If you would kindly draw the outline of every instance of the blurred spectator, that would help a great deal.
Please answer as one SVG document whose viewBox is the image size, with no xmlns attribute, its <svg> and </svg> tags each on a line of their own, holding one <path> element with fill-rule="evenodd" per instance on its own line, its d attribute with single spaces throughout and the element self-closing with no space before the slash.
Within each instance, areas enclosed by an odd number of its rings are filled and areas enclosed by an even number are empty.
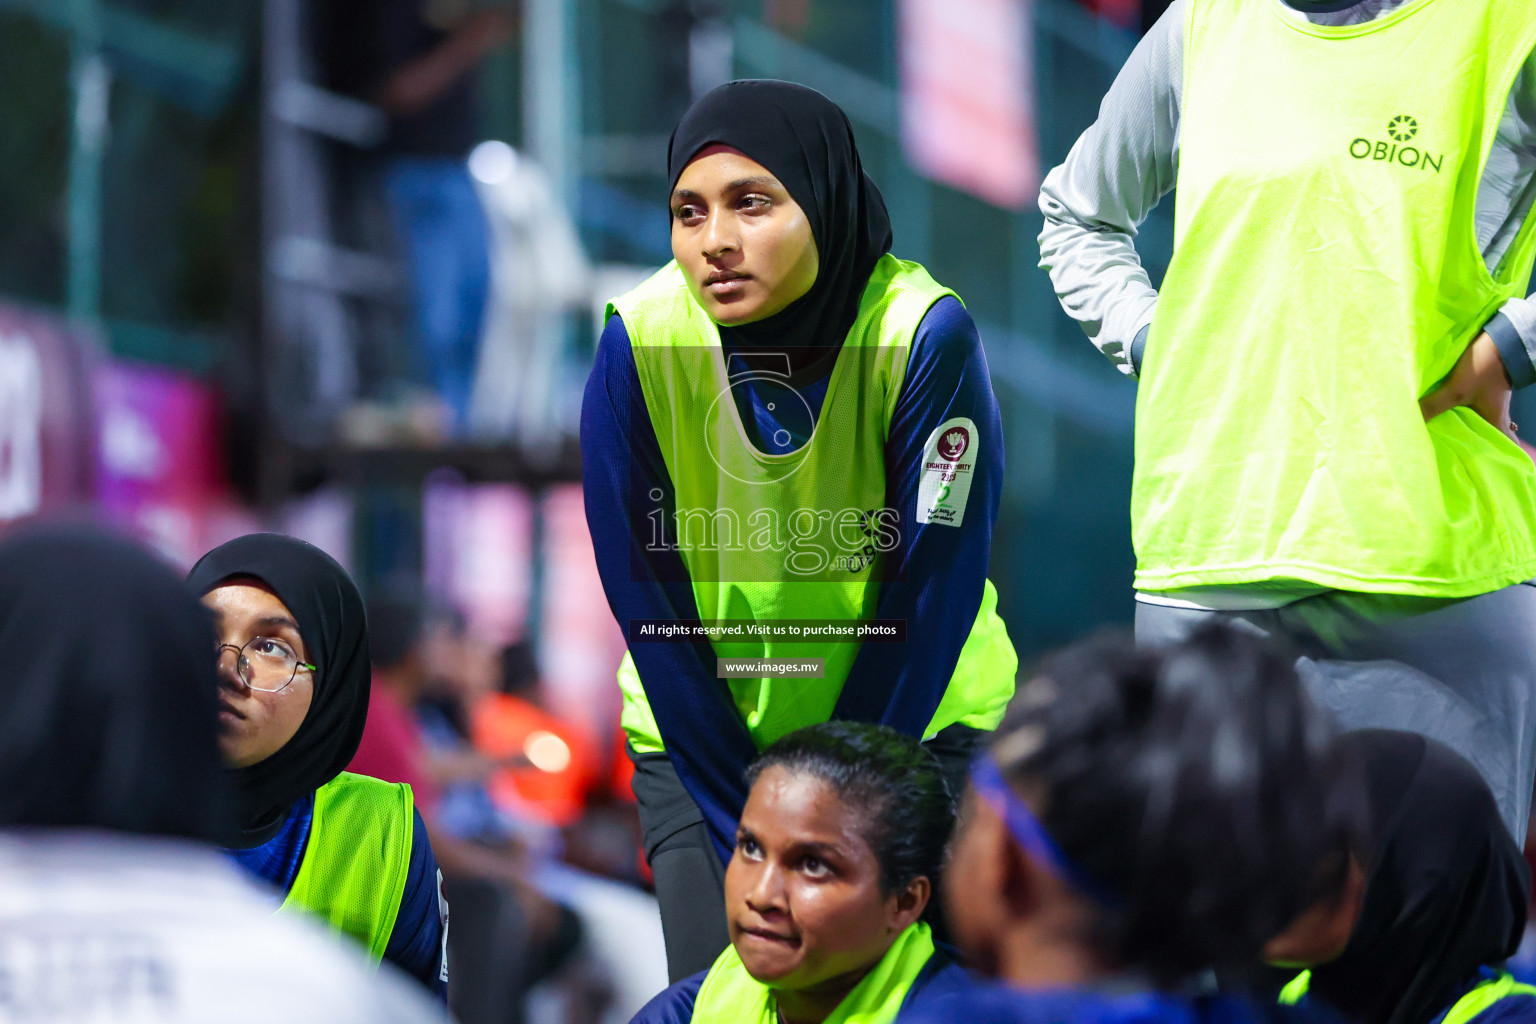
<svg viewBox="0 0 1536 1024">
<path fill-rule="evenodd" d="M 540 679 L 533 649 L 526 641 L 509 646 L 501 654 L 500 692 L 482 696 L 472 707 L 471 728 L 476 748 L 505 765 L 489 781 L 491 795 L 502 808 L 513 814 L 534 816 L 561 827 L 572 825 L 581 816 L 587 796 L 602 772 L 601 754 L 581 731 L 544 709 L 540 694 Z"/>
<path fill-rule="evenodd" d="M 365 729 L 349 770 L 393 782 L 403 782 L 412 785 L 418 808 L 429 819 L 435 816 L 440 795 L 436 780 L 428 775 L 421 738 L 411 717 L 410 709 L 421 692 L 425 675 L 418 644 L 420 634 L 419 615 L 412 604 L 402 601 L 370 601 L 367 612 L 369 624 L 369 650 L 373 676 Z"/>
<path fill-rule="evenodd" d="M 505 143 L 493 140 L 478 144 L 467 162 L 491 231 L 491 285 L 468 422 L 471 435 L 490 438 L 516 437 L 531 457 L 554 454 L 565 427 L 558 388 L 567 375 L 563 361 L 569 312 L 588 312 L 593 298 L 593 274 L 575 225 L 555 185 L 537 164 Z"/>
<path fill-rule="evenodd" d="M 435 388 L 459 429 L 466 423 L 489 284 L 488 225 L 464 162 L 477 137 L 478 106 L 473 73 L 481 62 L 511 39 L 517 25 L 516 8 L 502 5 L 475 8 L 463 0 L 332 0 L 326 34 L 326 61 L 332 88 L 379 105 L 391 119 L 383 153 L 383 180 L 414 282 L 417 330 Z"/>
<path fill-rule="evenodd" d="M 496 688 L 499 669 L 495 647 L 470 634 L 462 616 L 450 608 L 436 608 L 426 614 L 421 642 L 426 674 L 423 690 L 413 705 L 414 718 L 421 740 L 425 770 L 443 786 L 437 814 L 441 828 L 458 839 L 496 844 L 526 832 L 523 823 L 499 810 L 485 784 L 498 765 L 471 744 L 470 711 L 477 697 Z"/>
<path fill-rule="evenodd" d="M 501 651 L 467 631 L 462 615 L 442 608 L 430 617 L 424 644 L 434 681 L 415 708 L 430 763 L 435 762 L 444 789 L 438 815 L 443 828 L 458 837 L 494 842 L 516 835 L 546 856 L 539 858 L 546 866 L 556 854 L 565 864 L 587 873 L 634 885 L 649 886 L 649 872 L 639 852 L 640 832 L 630 782 L 634 768 L 624 752 L 624 735 L 616 720 L 611 725 L 613 741 L 605 759 L 577 726 L 546 713 L 529 645 L 521 642 Z M 571 766 L 551 779 L 526 757 L 527 731 L 496 729 L 515 724 L 532 706 L 532 722 L 565 739 L 569 749 L 589 752 L 574 758 Z M 512 788 L 523 778 L 531 790 L 545 784 L 555 795 L 555 808 L 568 813 L 553 815 L 520 791 L 503 807 L 493 798 L 484 781 L 498 770 Z M 478 750 L 472 744 L 472 721 L 488 720 L 507 750 Z M 590 770 L 577 772 L 575 762 L 590 759 Z M 478 777 L 469 777 L 473 766 L 483 766 Z M 496 721 L 500 712 L 507 712 L 507 720 Z M 513 695 L 498 692 L 510 685 Z M 518 702 L 508 707 L 508 695 Z"/>
<path fill-rule="evenodd" d="M 434 674 L 428 667 L 428 650 L 440 649 L 428 642 L 424 610 L 418 601 L 390 598 L 369 603 L 370 653 L 374 669 L 374 684 L 363 741 L 350 769 L 393 781 L 425 782 L 433 797 L 418 802 L 443 873 L 445 891 L 453 913 L 447 941 L 452 985 L 449 1004 L 462 1024 L 519 1024 L 525 1017 L 527 991 L 562 968 L 580 943 L 581 927 L 578 918 L 567 908 L 546 898 L 531 883 L 532 868 L 526 850 L 509 836 L 497 832 L 457 834 L 442 819 L 444 787 L 483 778 L 492 766 L 475 758 L 449 759 L 430 753 L 409 711 L 427 693 Z"/>
</svg>

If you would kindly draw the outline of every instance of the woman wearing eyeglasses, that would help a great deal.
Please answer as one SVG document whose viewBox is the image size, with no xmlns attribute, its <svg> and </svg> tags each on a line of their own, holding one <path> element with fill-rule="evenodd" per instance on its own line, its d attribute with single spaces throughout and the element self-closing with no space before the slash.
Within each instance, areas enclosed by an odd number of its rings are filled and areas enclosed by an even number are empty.
<svg viewBox="0 0 1536 1024">
<path fill-rule="evenodd" d="M 231 854 L 244 868 L 283 894 L 282 910 L 307 912 L 361 942 L 373 961 L 388 960 L 445 998 L 447 978 L 444 941 L 447 907 L 441 898 L 437 865 L 410 788 L 342 771 L 357 750 L 367 713 L 370 677 L 364 605 L 353 581 L 330 556 L 301 540 L 273 534 L 253 534 L 229 542 L 204 555 L 188 578 L 214 616 L 218 647 L 220 749 L 238 790 L 238 841 Z"/>
</svg>

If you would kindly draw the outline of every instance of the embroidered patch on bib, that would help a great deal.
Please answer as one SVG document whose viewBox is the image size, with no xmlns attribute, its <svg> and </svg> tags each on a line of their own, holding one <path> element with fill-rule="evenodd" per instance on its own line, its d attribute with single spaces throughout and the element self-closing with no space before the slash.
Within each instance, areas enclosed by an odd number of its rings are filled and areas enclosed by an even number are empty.
<svg viewBox="0 0 1536 1024">
<path fill-rule="evenodd" d="M 962 524 L 979 448 L 979 434 L 973 420 L 958 416 L 944 422 L 929 435 L 923 451 L 923 464 L 919 484 L 916 519 L 919 524 L 934 523 L 958 527 Z"/>
</svg>

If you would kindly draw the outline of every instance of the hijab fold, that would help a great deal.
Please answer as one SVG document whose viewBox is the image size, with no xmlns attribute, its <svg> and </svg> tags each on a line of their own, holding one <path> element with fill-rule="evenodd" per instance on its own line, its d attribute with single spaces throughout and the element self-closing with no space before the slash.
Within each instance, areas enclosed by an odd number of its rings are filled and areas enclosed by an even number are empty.
<svg viewBox="0 0 1536 1024">
<path fill-rule="evenodd" d="M 835 355 L 855 321 L 865 287 L 878 260 L 891 249 L 893 232 L 882 194 L 863 169 L 850 123 L 841 109 L 819 92 L 796 84 L 770 80 L 742 80 L 721 85 L 698 100 L 683 117 L 670 139 L 668 156 L 670 188 L 674 189 L 685 167 L 707 146 L 718 144 L 732 147 L 768 169 L 785 187 L 807 216 L 820 258 L 817 278 L 807 293 L 773 316 L 751 324 L 719 328 L 724 347 L 748 355 L 768 352 L 789 354 L 793 378 L 818 374 Z"/>
<path fill-rule="evenodd" d="M 278 832 L 295 802 L 336 777 L 355 755 L 367 716 L 370 676 L 364 603 L 354 583 L 344 569 L 325 552 L 299 539 L 277 534 L 254 534 L 237 538 L 210 551 L 192 569 L 187 580 L 199 596 L 236 577 L 254 578 L 268 585 L 295 618 L 310 662 L 315 664 L 313 699 L 304 721 L 290 741 L 264 761 L 232 771 L 238 794 L 239 830 L 236 847 L 258 846 Z"/>
<path fill-rule="evenodd" d="M 1350 732 L 1339 740 L 1365 767 L 1372 823 L 1366 886 L 1359 919 L 1342 956 L 1312 970 L 1310 991 L 1362 1024 L 1427 1024 L 1448 1007 L 1473 983 L 1480 965 L 1498 966 L 1518 949 L 1526 920 L 1530 876 L 1521 852 L 1502 821 L 1492 794 L 1475 768 L 1448 747 L 1414 733 L 1375 729 Z"/>
<path fill-rule="evenodd" d="M 217 683 L 213 654 L 214 635 L 207 615 L 172 569 L 130 542 L 91 527 L 54 525 L 27 529 L 0 542 L 0 762 L 0 827 L 103 828 L 149 835 L 176 836 L 218 843 L 228 839 L 229 791 L 217 750 Z"/>
</svg>

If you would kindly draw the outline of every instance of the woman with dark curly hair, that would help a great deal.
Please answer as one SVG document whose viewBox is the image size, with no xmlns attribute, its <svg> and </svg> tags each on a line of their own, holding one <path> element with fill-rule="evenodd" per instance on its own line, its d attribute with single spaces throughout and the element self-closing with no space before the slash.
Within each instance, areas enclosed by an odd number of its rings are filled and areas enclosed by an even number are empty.
<svg viewBox="0 0 1536 1024">
<path fill-rule="evenodd" d="M 1214 626 L 1163 652 L 1137 651 L 1128 640 L 1099 640 L 1066 650 L 1020 692 L 987 752 L 975 761 L 946 887 L 950 924 L 976 967 L 1004 984 L 972 988 L 902 1017 L 903 1022 L 1114 1022 L 1137 1024 L 1324 1018 L 1324 1011 L 1286 1008 L 1236 995 L 1199 994 L 1199 978 L 1211 969 L 1246 969 L 1258 963 L 1265 943 L 1316 899 L 1340 892 L 1348 875 L 1349 843 L 1357 828 L 1358 788 L 1338 754 L 1328 717 L 1306 698 L 1290 665 L 1254 638 Z"/>
<path fill-rule="evenodd" d="M 750 792 L 724 882 L 730 943 L 711 968 L 679 982 L 655 998 L 634 1019 L 633 1024 L 807 1024 L 855 1020 L 863 1024 L 889 1024 L 903 1008 L 915 1008 L 964 984 L 964 974 L 935 943 L 923 915 L 935 890 L 953 823 L 953 802 L 936 759 L 917 742 L 890 729 L 862 723 L 826 723 L 794 732 L 772 745 L 749 769 Z"/>
</svg>

